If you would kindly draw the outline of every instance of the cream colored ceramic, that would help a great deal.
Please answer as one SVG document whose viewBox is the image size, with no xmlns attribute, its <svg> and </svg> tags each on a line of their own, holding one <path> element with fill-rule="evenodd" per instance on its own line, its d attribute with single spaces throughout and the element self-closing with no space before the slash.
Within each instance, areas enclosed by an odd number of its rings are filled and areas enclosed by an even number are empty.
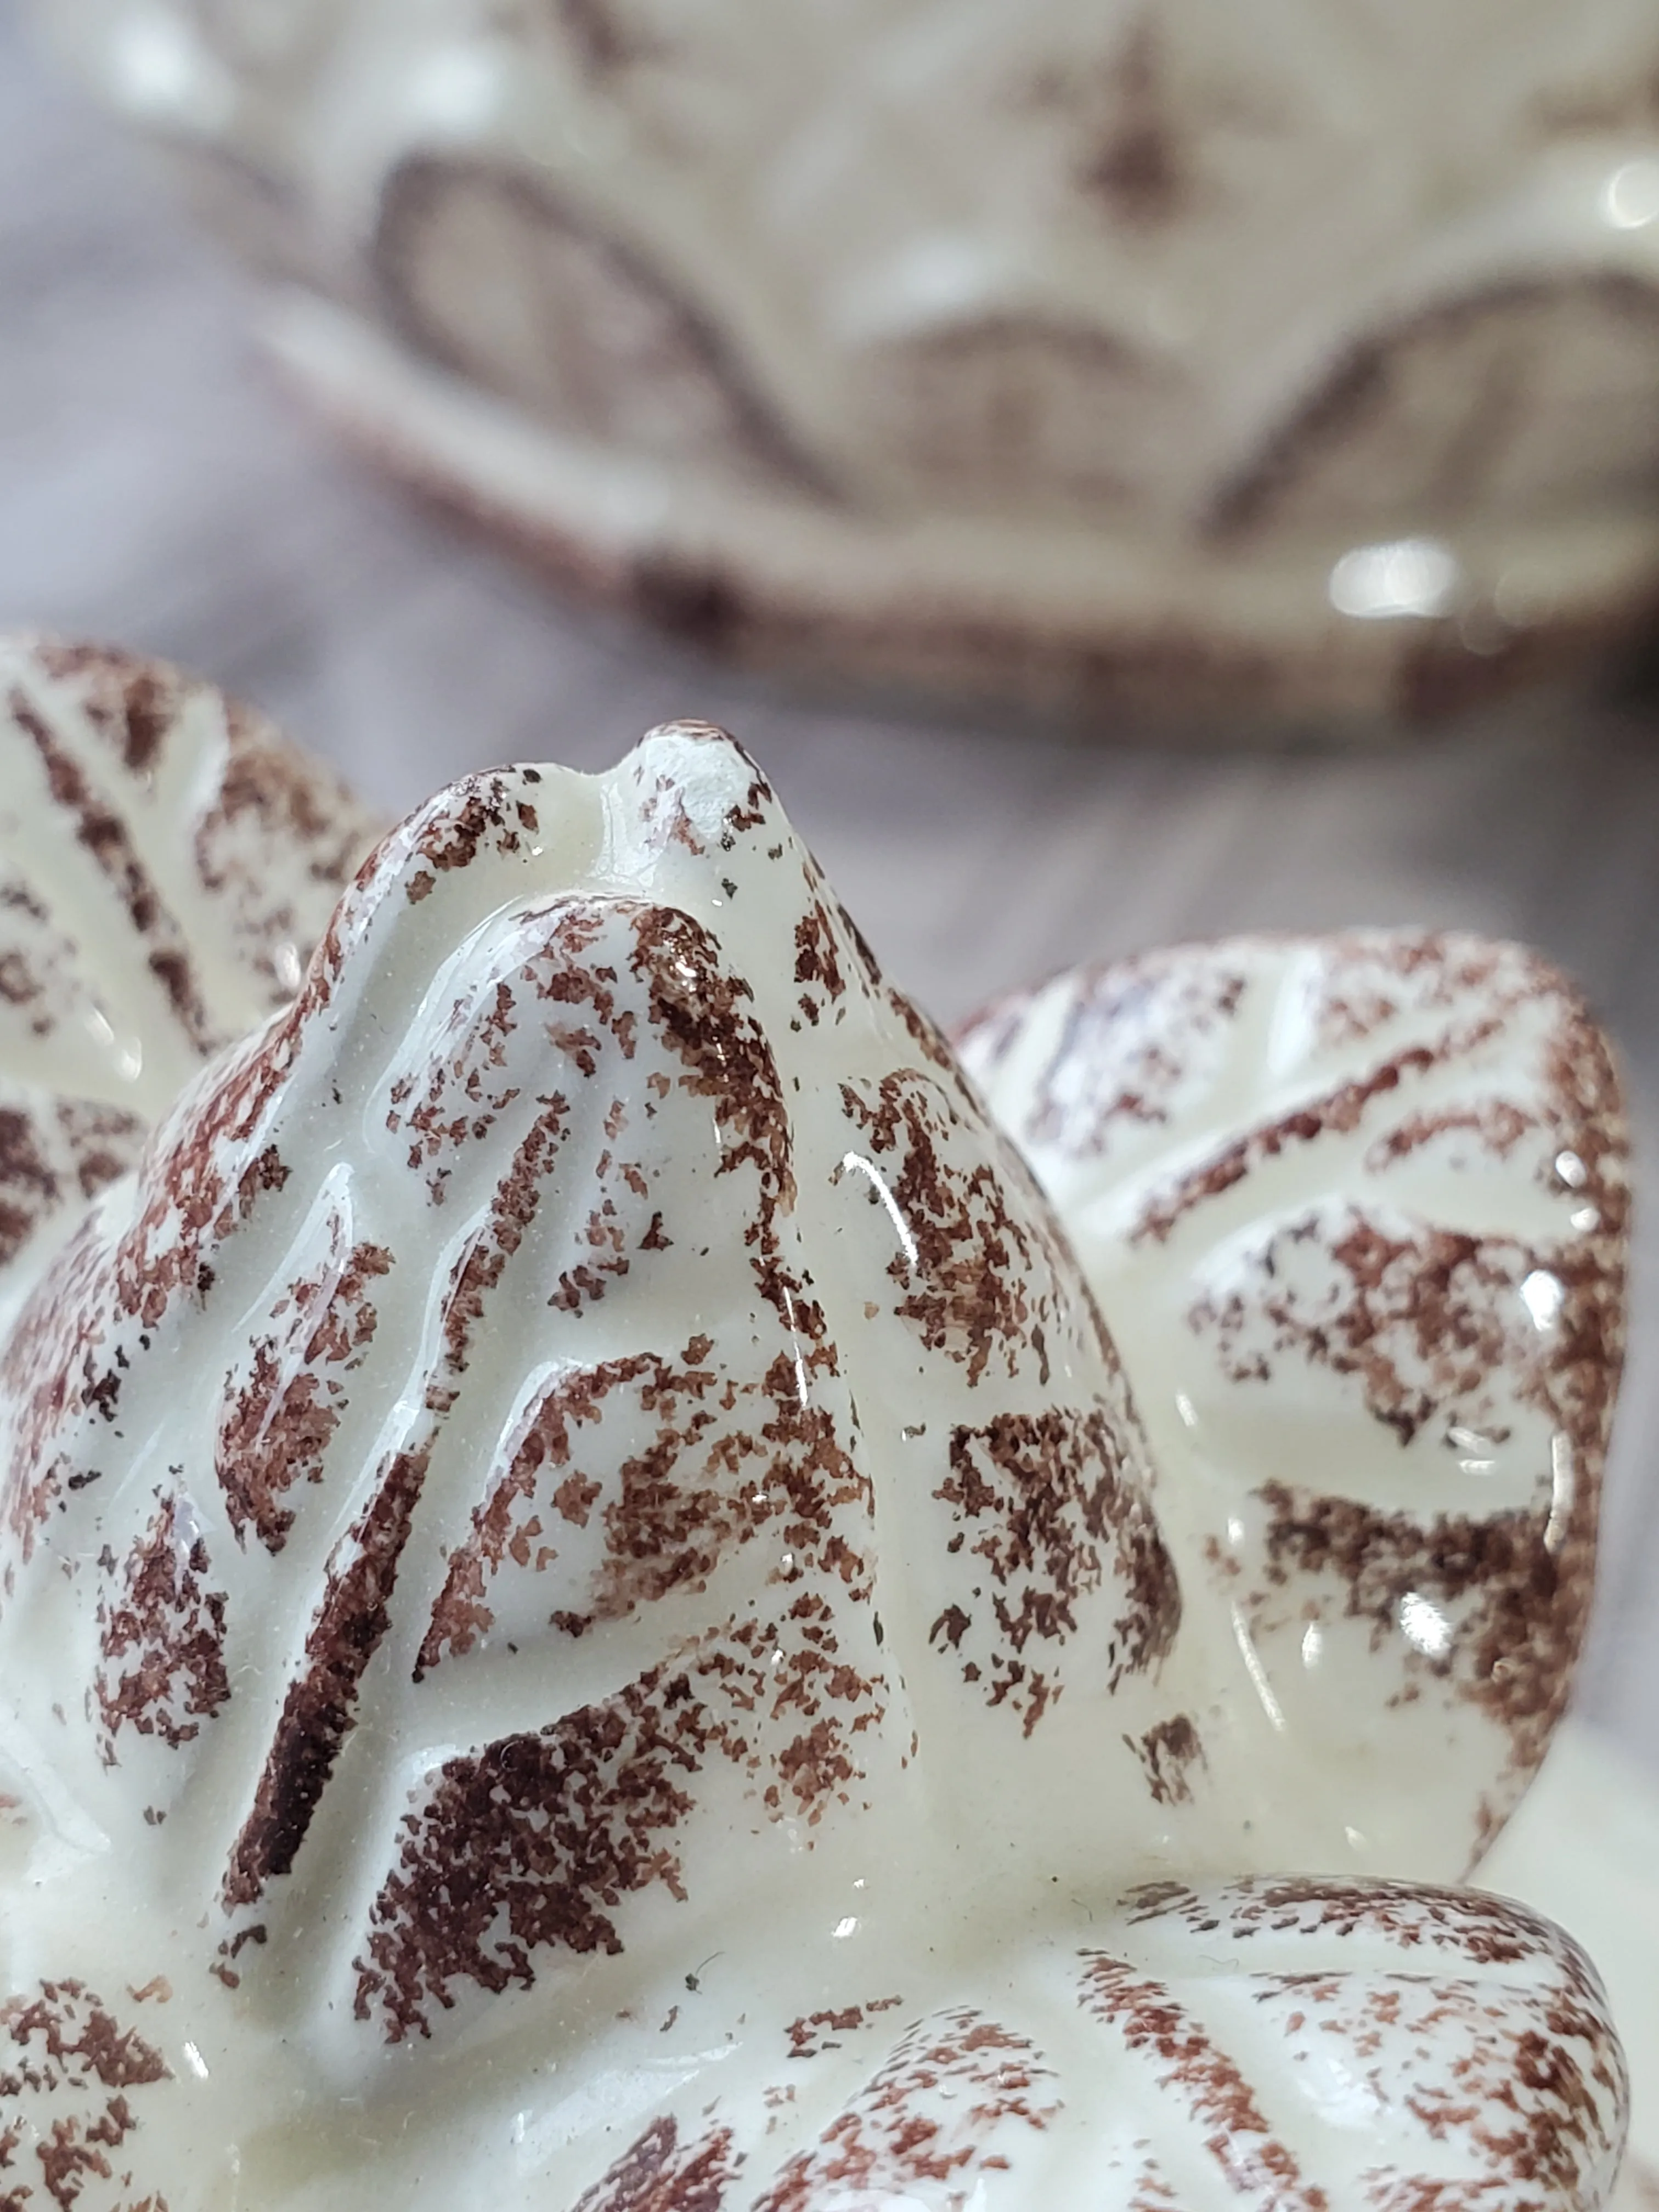
<svg viewBox="0 0 1659 2212">
<path fill-rule="evenodd" d="M 944 685 L 1093 717 L 1206 717 L 1218 728 L 1437 714 L 1630 624 L 1654 600 L 1659 541 L 1650 487 L 1659 453 L 1659 33 L 1645 0 L 1376 6 L 1372 0 L 1113 0 L 1113 4 L 660 0 L 39 0 L 57 42 L 112 105 L 166 146 L 264 277 L 261 325 L 279 357 L 325 410 L 395 465 L 511 536 L 565 578 L 706 643 L 858 682 Z"/>
<path fill-rule="evenodd" d="M 1156 1457 L 1215 1497 L 1214 1566 L 1243 1597 L 1267 1701 L 1298 1735 L 1322 1710 L 1330 1634 L 1362 1637 L 1402 1668 L 1399 1721 L 1412 1728 L 1420 1668 L 1478 1701 L 1510 1679 L 1492 1613 L 1467 1612 L 1470 1560 L 1496 1539 L 1547 1611 L 1561 1586 L 1586 1461 L 1599 1467 L 1608 1396 L 1590 1413 L 1568 1376 L 1617 1369 L 1627 1203 L 1617 1110 L 1607 1061 L 1570 987 L 1530 955 L 1465 939 L 1358 931 L 1338 939 L 1249 939 L 1188 947 L 1076 972 L 990 1009 L 956 1039 L 993 1109 L 1039 1172 L 1129 1365 Z M 1615 2202 L 1620 2212 L 1659 2203 L 1659 1791 L 1583 1723 L 1569 1723 L 1475 1878 L 1552 1915 L 1606 1965 L 1632 2074 L 1632 2156 Z M 1279 1476 L 1325 1440 L 1346 1510 L 1295 1498 Z M 1522 1694 L 1523 1732 L 1556 1720 L 1571 1687 L 1565 1651 L 1537 1697 Z M 1322 1596 L 1297 1613 L 1273 1571 L 1290 1555 L 1325 1573 Z M 1330 1523 L 1368 1533 L 1358 1574 L 1322 1533 Z M 1344 1427 L 1370 1421 L 1369 1447 Z"/>
<path fill-rule="evenodd" d="M 1096 1301 L 1049 1206 L 935 1030 L 885 981 L 752 763 L 707 726 L 659 730 L 605 776 L 517 767 L 453 785 L 386 837 L 325 915 L 363 826 L 289 758 L 286 845 L 255 777 L 238 872 L 217 842 L 242 758 L 234 713 L 162 672 L 27 646 L 0 659 L 6 998 L 9 1144 L 11 1319 L 0 1351 L 0 2138 L 14 2203 L 91 2212 L 1139 2212 L 1479 2205 L 1513 2212 L 1602 2212 L 1620 2161 L 1627 2085 L 1599 1979 L 1571 1941 L 1523 1909 L 1451 1887 L 1541 1757 L 1588 1607 L 1595 1497 L 1620 1312 L 1623 1132 L 1601 1044 L 1565 988 L 1509 950 L 1450 939 L 1339 939 L 1302 953 L 1187 956 L 1184 991 L 1115 1008 L 1143 1063 L 1136 1106 L 1143 1316 Z M 1434 1345 L 1322 1304 L 1321 1269 L 1364 1252 L 1388 1299 L 1435 1297 Z M 994 1099 L 1054 1054 L 1040 994 L 980 1034 Z M 1150 1327 L 1183 1265 L 1200 1287 L 1177 1315 L 1215 1373 L 1176 1373 Z M 150 1070 L 106 1156 L 77 1152 L 79 1106 Z M 1097 992 L 1067 1061 L 1094 1078 L 1104 1021 Z"/>
<path fill-rule="evenodd" d="M 1617 2212 L 1652 2212 L 1659 2203 L 1659 1787 L 1608 1739 L 1571 1718 L 1561 1729 L 1536 1783 L 1480 1870 L 1480 1885 L 1502 1895 L 1522 1899 L 1566 1927 L 1602 1966 L 1632 2075 L 1632 2117 L 1629 2160 L 1613 2201 Z"/>
<path fill-rule="evenodd" d="M 1505 1817 L 1564 1707 L 1589 1596 L 1597 1492 L 1623 1340 L 1627 1141 L 1613 1067 L 1581 1000 L 1559 975 L 1522 950 L 1462 935 L 1359 930 L 1319 939 L 1240 939 L 1077 970 L 996 1006 L 957 1036 L 964 1064 L 1051 1197 L 1130 1375 L 1159 1474 L 1188 1504 L 1206 1583 L 1249 1659 L 1259 1738 L 1250 1763 L 1271 1797 L 1289 1743 L 1413 1783 L 1348 1832 L 1356 1851 L 1420 1822 L 1438 1786 L 1420 1751 L 1426 1701 L 1446 1705 L 1447 1779 L 1479 1797 L 1464 1869 Z M 1395 1694 L 1358 1729 L 1345 1670 L 1352 1662 L 1394 1670 Z"/>
<path fill-rule="evenodd" d="M 263 719 L 171 667 L 102 649 L 0 636 L 0 1330 L 9 1327 L 22 1295 L 99 1188 L 133 1167 L 148 1130 L 204 1060 L 291 1000 L 333 904 L 374 837 L 371 819 L 323 765 L 286 744 Z"/>
</svg>

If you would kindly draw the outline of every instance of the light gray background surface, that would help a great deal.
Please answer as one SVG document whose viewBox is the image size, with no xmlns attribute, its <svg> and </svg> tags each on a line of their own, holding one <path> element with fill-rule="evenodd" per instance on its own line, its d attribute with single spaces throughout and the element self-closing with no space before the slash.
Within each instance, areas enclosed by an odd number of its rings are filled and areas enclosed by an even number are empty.
<svg viewBox="0 0 1659 2212">
<path fill-rule="evenodd" d="M 38 66 L 0 0 L 0 620 L 127 644 L 183 661 L 264 707 L 391 811 L 459 771 L 514 757 L 605 765 L 655 720 L 690 714 L 725 722 L 755 751 L 892 975 L 947 1022 L 997 990 L 1084 957 L 1247 927 L 1319 928 L 1360 921 L 1460 924 L 1532 940 L 1579 975 L 1621 1048 L 1633 1095 L 1643 1185 L 1632 1357 L 1615 1452 L 1599 1620 L 1583 1692 L 1586 1706 L 1659 1772 L 1659 704 L 1591 710 L 1520 705 L 1481 732 L 1365 755 L 1210 756 L 799 705 L 612 623 L 564 609 L 504 559 L 429 516 L 340 453 L 277 391 L 243 339 L 246 297 L 236 275 L 194 236 L 137 152 Z"/>
</svg>

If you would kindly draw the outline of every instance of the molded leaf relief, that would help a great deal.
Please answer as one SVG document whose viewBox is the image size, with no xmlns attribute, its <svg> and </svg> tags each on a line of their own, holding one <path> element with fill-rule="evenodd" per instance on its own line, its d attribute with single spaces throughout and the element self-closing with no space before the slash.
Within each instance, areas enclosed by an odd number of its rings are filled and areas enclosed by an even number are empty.
<svg viewBox="0 0 1659 2212">
<path fill-rule="evenodd" d="M 963 1062 L 1048 1192 L 1129 1372 L 1161 1479 L 1160 1518 L 1182 1560 L 1183 1592 L 1205 1588 L 1249 1660 L 1259 1727 L 1251 1759 L 1269 1802 L 1316 1741 L 1329 1761 L 1358 1760 L 1383 1789 L 1353 1820 L 1373 1851 L 1402 1849 L 1427 1817 L 1472 1864 L 1534 1770 L 1565 1702 L 1589 1610 L 1599 1490 L 1624 1344 L 1629 1146 L 1614 1066 L 1580 998 L 1559 974 L 1522 949 L 1463 935 L 1373 930 L 1318 939 L 1249 939 L 1183 947 L 1074 972 L 991 1009 L 957 1036 Z M 1352 1704 L 1351 1664 L 1390 1686 L 1361 1718 Z"/>
<path fill-rule="evenodd" d="M 0 2165 L 15 2199 L 102 2212 L 501 2203 L 603 2212 L 807 2212 L 1043 2205 L 1601 2208 L 1623 2138 L 1623 2067 L 1593 1972 L 1565 1939 L 1513 1906 L 1376 1878 L 1455 1875 L 1540 1756 L 1588 1601 L 1595 1488 L 1618 1328 L 1622 1143 L 1601 1048 L 1559 988 L 1504 949 L 1369 939 L 1306 953 L 1299 999 L 1231 984 L 1225 956 L 1121 1019 L 1134 1200 L 1060 1192 L 1099 1302 L 1043 1195 L 935 1029 L 891 988 L 740 749 L 703 725 L 665 727 L 602 777 L 524 767 L 464 779 L 392 831 L 333 904 L 362 825 L 303 772 L 242 810 L 244 870 L 213 860 L 236 718 L 207 691 L 178 685 L 149 751 L 121 663 L 15 651 L 6 754 L 44 774 L 5 783 L 20 894 L 0 908 L 32 977 L 46 946 L 111 1034 L 102 1062 L 20 1018 L 0 1071 L 54 1127 L 59 1066 L 131 1126 L 108 1170 L 21 1220 L 12 1259 L 21 1308 L 0 1353 L 3 2012 Z M 1037 998 L 970 1036 L 968 1054 L 1052 1181 L 1043 1132 L 1098 1168 L 1100 1060 L 1059 1051 Z M 1143 1286 L 1121 1297 L 1091 1224 L 1111 1221 Z M 1172 1379 L 1206 1443 L 1170 1448 Z M 1546 1141 L 1577 1216 L 1534 1172 Z"/>
<path fill-rule="evenodd" d="M 717 652 L 871 690 L 947 689 L 1103 727 L 1196 722 L 1215 734 L 1437 721 L 1642 628 L 1658 554 L 1648 489 L 1659 462 L 1659 35 L 1640 0 L 1468 0 L 1457 9 L 1316 0 L 1243 7 L 1215 0 L 1026 0 L 1018 8 L 884 0 L 38 0 L 54 42 L 110 106 L 160 146 L 198 210 L 263 277 L 259 333 L 331 426 L 565 581 Z"/>
</svg>

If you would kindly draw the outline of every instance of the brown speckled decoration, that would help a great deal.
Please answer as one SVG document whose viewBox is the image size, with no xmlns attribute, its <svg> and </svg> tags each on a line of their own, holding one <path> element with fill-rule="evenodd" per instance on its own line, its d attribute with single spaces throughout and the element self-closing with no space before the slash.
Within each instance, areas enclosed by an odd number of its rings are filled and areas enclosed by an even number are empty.
<svg viewBox="0 0 1659 2212">
<path fill-rule="evenodd" d="M 292 748 L 261 718 L 173 669 L 113 649 L 26 638 L 0 640 L 0 1315 L 8 1314 L 85 1200 L 135 1163 L 148 1127 L 203 1060 L 289 1002 L 334 902 L 372 840 L 373 821 L 325 768 Z"/>
<path fill-rule="evenodd" d="M 511 0 L 511 3 L 179 0 L 161 22 L 141 0 L 49 0 L 59 44 L 110 103 L 163 145 L 203 210 L 266 277 L 260 327 L 282 368 L 349 437 L 584 594 L 619 604 L 704 647 L 846 684 L 966 692 L 1088 722 L 1337 732 L 1439 719 L 1638 632 L 1659 594 L 1659 553 L 1648 492 L 1659 453 L 1659 171 L 1653 26 L 1621 0 L 1369 9 L 1352 0 L 1230 9 L 1196 0 L 1030 0 L 1015 13 L 869 0 L 828 18 L 802 0 Z"/>
<path fill-rule="evenodd" d="M 1540 1758 L 1565 1704 L 1590 1607 L 1597 1498 L 1624 1345 L 1628 1142 L 1617 1079 L 1604 1042 L 1571 985 L 1531 953 L 1468 936 L 1370 930 L 1318 939 L 1246 939 L 1187 947 L 1078 971 L 993 1008 L 959 1035 L 963 1058 L 1053 1198 L 1128 1367 L 1161 1469 L 1181 1470 L 1205 1501 L 1176 1547 L 1185 1587 L 1196 1574 L 1227 1603 L 1257 1658 L 1267 1711 L 1340 1734 L 1347 1723 L 1323 1690 L 1330 1648 L 1365 1648 L 1396 1675 L 1389 1708 L 1415 1729 L 1425 1704 L 1442 1704 L 1474 1771 L 1486 1767 L 1469 1860 L 1484 1849 Z M 1279 1733 L 1270 1728 L 1260 1752 L 1276 1765 Z"/>
<path fill-rule="evenodd" d="M 1623 2136 L 1625 2072 L 1593 1968 L 1521 1908 L 1379 1876 L 1456 1873 L 1540 1753 L 1587 1604 L 1596 1472 L 1620 1307 L 1622 1139 L 1605 1060 L 1565 988 L 1506 947 L 1376 936 L 1190 956 L 1021 1000 L 969 1041 L 997 1103 L 1055 1182 L 1036 1129 L 1097 1182 L 1073 1210 L 1098 1301 L 1040 1187 L 933 1026 L 886 981 L 751 761 L 707 725 L 665 726 L 600 778 L 526 766 L 465 778 L 385 837 L 323 918 L 356 828 L 287 755 L 283 803 L 303 834 L 237 872 L 199 861 L 236 745 L 217 695 L 150 671 L 112 750 L 106 665 L 9 647 L 9 760 L 44 765 L 5 820 L 27 930 L 46 922 L 100 1017 L 73 1057 L 23 1008 L 0 1074 L 156 1085 L 172 1052 L 178 1093 L 133 1092 L 136 1164 L 58 1211 L 17 1255 L 19 1311 L 0 1348 L 0 1920 L 13 1962 L 0 2002 L 0 2172 L 68 2212 L 337 2212 L 494 2195 L 570 2212 L 921 2212 L 1376 2208 L 1604 2212 Z M 1423 1513 L 1449 1443 L 1483 1502 Z M 1125 1308 L 1097 1234 L 1115 1218 L 1143 1311 Z M 1560 1439 L 1551 1505 L 1533 1497 L 1539 1423 Z M 270 986 L 303 933 L 310 957 L 285 1001 Z M 1342 1486 L 1303 1479 L 1323 1451 L 1352 1461 Z"/>
</svg>

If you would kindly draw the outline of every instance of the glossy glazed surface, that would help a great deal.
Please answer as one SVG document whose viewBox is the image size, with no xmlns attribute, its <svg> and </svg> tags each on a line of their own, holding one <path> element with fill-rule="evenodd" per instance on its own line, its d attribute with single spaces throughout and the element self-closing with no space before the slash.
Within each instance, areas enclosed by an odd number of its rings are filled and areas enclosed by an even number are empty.
<svg viewBox="0 0 1659 2212">
<path fill-rule="evenodd" d="M 1478 1873 L 1480 1885 L 1502 1896 L 1521 1899 L 1562 1925 L 1601 1964 L 1631 2076 L 1632 2111 L 1628 2157 L 1613 2201 L 1616 2212 L 1650 2212 L 1659 2198 L 1659 1898 L 1653 1871 L 1659 1860 L 1659 1793 L 1645 1771 L 1601 1731 L 1571 1717 L 1558 1735 L 1540 1775 Z"/>
<path fill-rule="evenodd" d="M 1317 1743 L 1323 1760 L 1413 1783 L 1354 1824 L 1374 1850 L 1437 1813 L 1449 1835 L 1462 1808 L 1464 1869 L 1486 1845 L 1533 1770 L 1565 1705 L 1589 1607 L 1596 1501 L 1623 1346 L 1627 1133 L 1607 1049 L 1571 986 L 1529 953 L 1475 938 L 1370 930 L 1315 939 L 1235 939 L 1077 971 L 1001 1004 L 957 1034 L 963 1060 L 1048 1192 L 1127 1366 L 1172 1513 L 1191 1514 L 1187 1556 L 1235 1630 L 1257 1692 L 1257 1772 L 1276 1777 Z M 1348 1687 L 1356 1664 L 1393 1676 L 1391 1696 L 1361 1721 Z"/>
<path fill-rule="evenodd" d="M 1401 1816 L 1399 1763 L 1334 1755 L 1328 1730 L 1267 1716 L 1256 1628 L 1210 1574 L 1201 1482 L 1159 1453 L 1050 1211 L 928 1024 L 886 984 L 750 763 L 714 731 L 661 730 L 605 777 L 507 769 L 445 791 L 386 841 L 333 914 L 293 1003 L 205 1066 L 38 1271 L 0 1364 L 7 1467 L 0 1675 L 4 1683 L 7 2154 L 35 2188 L 89 2212 L 427 2203 L 822 2212 L 881 2202 L 1037 2208 L 1082 2190 L 1103 2205 L 1449 2201 L 1589 2212 L 1605 2201 L 1622 2129 L 1623 2070 L 1592 1970 L 1553 1931 L 1489 1902 L 1335 1875 L 1335 1869 L 1455 1872 L 1541 1745 L 1546 1722 L 1504 1735 L 1455 1671 L 1405 1668 L 1389 1638 L 1340 1633 L 1319 1559 L 1281 1546 L 1275 1601 L 1326 1618 L 1351 1730 L 1411 1759 L 1413 1815 Z M 1505 1566 L 1470 1565 L 1468 1603 L 1503 1622 L 1509 1666 L 1536 1670 L 1576 1639 L 1589 1529 L 1577 1526 L 1555 1602 L 1516 1621 Z M 19 659 L 20 739 L 118 757 L 131 720 L 76 720 L 70 678 L 38 656 Z M 1579 1150 L 1613 1192 L 1617 1134 Z M 186 896 L 189 872 L 158 876 L 158 906 Z"/>
<path fill-rule="evenodd" d="M 205 1059 L 289 1001 L 339 892 L 373 840 L 374 822 L 326 768 L 289 744 L 261 718 L 173 668 L 117 652 L 0 635 L 0 1331 L 9 1328 L 27 1286 L 98 1189 L 133 1166 L 147 1131 Z"/>
<path fill-rule="evenodd" d="M 269 327 L 281 357 L 356 434 L 584 584 L 713 643 L 863 678 L 1008 691 L 1048 708 L 1121 701 L 1152 716 L 1430 714 L 1650 601 L 1659 559 L 1644 489 L 1659 449 L 1659 145 L 1647 96 L 1659 46 L 1638 0 L 1579 7 L 1373 9 L 1335 0 L 1239 14 L 1194 0 L 1113 5 L 768 7 L 732 0 L 513 0 L 270 9 L 257 0 L 52 0 L 46 18 L 85 75 L 186 167 L 204 209 L 273 280 Z"/>
</svg>

